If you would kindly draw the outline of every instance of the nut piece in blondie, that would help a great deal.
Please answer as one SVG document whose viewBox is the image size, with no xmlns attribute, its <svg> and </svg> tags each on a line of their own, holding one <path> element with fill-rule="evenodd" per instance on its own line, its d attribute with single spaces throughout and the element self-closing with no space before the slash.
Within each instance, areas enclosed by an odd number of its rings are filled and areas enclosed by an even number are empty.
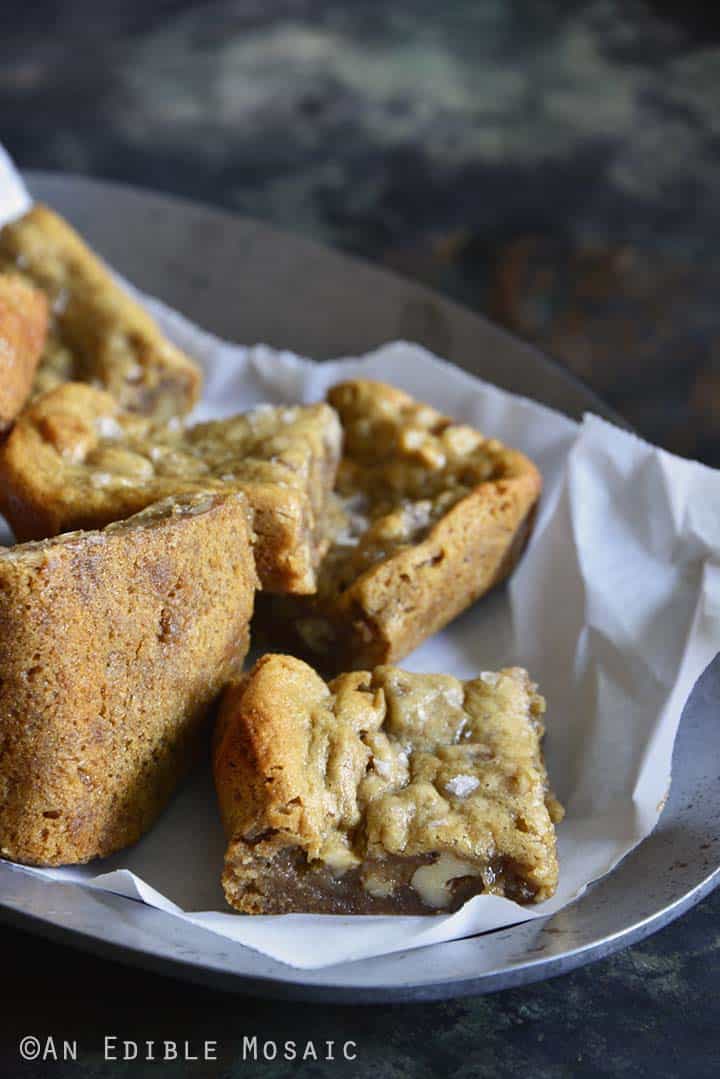
<svg viewBox="0 0 720 1079">
<path fill-rule="evenodd" d="M 24 411 L 0 451 L 0 506 L 19 539 L 35 539 L 78 528 L 96 528 L 123 518 L 164 497 L 192 491 L 243 489 L 252 508 L 256 561 L 263 588 L 275 591 L 310 592 L 316 587 L 315 569 L 326 547 L 325 510 L 335 478 L 341 447 L 341 429 L 335 412 L 326 404 L 287 407 L 261 406 L 248 413 L 183 429 L 178 423 L 162 425 L 122 410 L 111 395 L 82 383 L 66 383 L 34 400 Z"/>
<path fill-rule="evenodd" d="M 153 319 L 115 280 L 70 225 L 46 206 L 36 205 L 20 218 L 0 229 L 0 270 L 12 270 L 43 291 L 51 302 L 50 330 L 37 373 L 33 393 L 43 392 L 67 380 L 86 381 L 108 390 L 124 408 L 163 419 L 188 412 L 198 398 L 201 385 L 200 368 L 163 336 Z"/>
<path fill-rule="evenodd" d="M 109 854 L 136 841 L 153 823 L 189 766 L 211 704 L 229 680 L 237 676 L 248 647 L 248 630 L 256 581 L 244 495 L 207 493 L 166 500 L 101 532 L 67 534 L 55 539 L 8 548 L 0 552 L 0 745 L 0 855 L 35 866 L 78 863 Z"/>
<path fill-rule="evenodd" d="M 38 363 L 46 338 L 48 319 L 48 304 L 45 295 L 15 274 L 0 274 L 0 431 L 8 426 L 23 406 L 29 394 Z"/>
<path fill-rule="evenodd" d="M 332 387 L 327 399 L 339 413 L 345 434 L 345 448 L 336 483 L 337 501 L 330 532 L 330 548 L 319 570 L 317 595 L 300 601 L 268 598 L 259 605 L 260 626 L 286 647 L 329 671 L 367 668 L 401 659 L 511 572 L 527 542 L 542 484 L 540 473 L 527 456 L 456 422 L 391 385 L 355 379 Z"/>
<path fill-rule="evenodd" d="M 523 903 L 540 902 L 555 893 L 558 874 L 554 825 L 564 812 L 550 791 L 541 751 L 545 703 L 525 670 L 510 668 L 462 682 L 450 676 L 408 673 L 393 667 L 342 674 L 328 684 L 300 659 L 281 655 L 265 655 L 245 678 L 225 691 L 214 739 L 214 775 L 228 844 L 222 881 L 228 903 L 244 913 L 424 914 L 455 910 L 474 894 L 495 894 Z"/>
</svg>

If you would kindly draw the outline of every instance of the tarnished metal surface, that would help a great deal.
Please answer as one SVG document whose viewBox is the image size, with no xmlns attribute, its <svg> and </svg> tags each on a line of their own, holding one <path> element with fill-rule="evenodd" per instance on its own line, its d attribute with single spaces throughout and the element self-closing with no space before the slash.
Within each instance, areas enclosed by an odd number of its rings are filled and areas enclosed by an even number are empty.
<svg viewBox="0 0 720 1079">
<path fill-rule="evenodd" d="M 610 953 L 667 924 L 720 882 L 720 785 L 720 660 L 716 660 L 690 696 L 676 745 L 671 793 L 655 833 L 574 905 L 550 919 L 425 949 L 311 972 L 293 970 L 205 931 L 191 929 L 156 910 L 122 898 L 38 879 L 18 869 L 0 865 L 0 918 L 31 930 L 125 962 L 233 990 L 273 996 L 340 1001 L 410 1001 L 481 993 L 549 977 Z M 587 390 L 541 356 L 469 312 L 420 287 L 324 249 L 250 221 L 164 197 L 97 182 L 36 175 L 31 179 L 32 192 L 67 215 L 117 268 L 138 284 L 222 335 L 248 342 L 261 340 L 320 357 L 359 352 L 396 336 L 418 340 L 485 378 L 579 416 L 586 408 L 616 419 Z"/>
</svg>

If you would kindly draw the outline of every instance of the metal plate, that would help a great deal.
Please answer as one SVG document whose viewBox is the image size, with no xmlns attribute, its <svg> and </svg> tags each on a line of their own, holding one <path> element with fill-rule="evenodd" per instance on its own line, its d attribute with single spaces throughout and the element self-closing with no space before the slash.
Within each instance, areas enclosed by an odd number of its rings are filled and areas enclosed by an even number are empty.
<svg viewBox="0 0 720 1079">
<path fill-rule="evenodd" d="M 656 832 L 578 902 L 553 917 L 461 941 L 311 972 L 297 971 L 203 930 L 194 929 L 140 903 L 67 884 L 49 883 L 7 865 L 0 866 L 0 918 L 29 930 L 131 964 L 236 991 L 307 1000 L 369 1002 L 437 999 L 496 990 L 559 974 L 632 943 L 674 919 L 720 882 L 720 787 L 716 781 L 720 770 L 720 660 L 716 660 L 700 681 L 687 705 L 676 745 L 672 790 Z M 35 174 L 29 180 L 34 196 L 52 205 L 74 222 L 111 264 L 145 290 L 160 297 L 219 335 L 247 342 L 262 341 L 318 357 L 358 353 L 397 337 L 414 339 L 500 386 L 532 396 L 577 418 L 588 408 L 615 419 L 586 389 L 540 355 L 478 317 L 426 289 L 301 239 L 276 232 L 261 224 L 164 196 L 84 179 Z"/>
</svg>

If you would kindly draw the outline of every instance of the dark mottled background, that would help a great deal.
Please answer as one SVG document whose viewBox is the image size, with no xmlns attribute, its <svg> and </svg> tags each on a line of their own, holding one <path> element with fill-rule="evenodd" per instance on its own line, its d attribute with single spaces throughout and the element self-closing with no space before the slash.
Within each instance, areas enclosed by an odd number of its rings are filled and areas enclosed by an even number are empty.
<svg viewBox="0 0 720 1079">
<path fill-rule="evenodd" d="M 437 286 L 537 342 L 589 382 L 646 435 L 678 452 L 720 464 L 720 317 L 716 300 L 720 276 L 720 15 L 715 5 L 687 2 L 504 0 L 214 0 L 210 3 L 73 0 L 4 1 L 0 8 L 0 133 L 22 165 L 76 171 L 130 181 L 221 204 L 352 250 Z"/>
<path fill-rule="evenodd" d="M 624 0 L 565 3 L 549 0 L 255 0 L 190 3 L 179 0 L 38 0 L 0 3 L 0 136 L 22 166 L 61 169 L 128 181 L 223 205 L 356 252 L 434 285 L 538 343 L 587 381 L 648 437 L 678 452 L 720 465 L 720 198 L 720 13 L 710 3 Z M 243 1032 L 278 1038 L 356 1037 L 361 1050 L 356 1066 L 275 1064 L 265 1075 L 456 1076 L 717 1076 L 720 1065 L 718 982 L 720 975 L 720 899 L 716 895 L 668 930 L 615 958 L 544 985 L 460 1003 L 376 1009 L 276 1006 L 228 997 L 123 970 L 2 931 L 6 967 L 0 1057 L 3 1074 L 80 1076 L 139 1073 L 132 1065 L 102 1068 L 98 1049 L 103 1031 L 130 1037 L 218 1037 L 222 1047 L 221 1065 L 166 1065 L 162 1074 L 253 1074 L 237 1055 Z M 82 1060 L 75 1066 L 16 1065 L 15 1038 L 36 1030 L 80 1038 Z"/>
</svg>

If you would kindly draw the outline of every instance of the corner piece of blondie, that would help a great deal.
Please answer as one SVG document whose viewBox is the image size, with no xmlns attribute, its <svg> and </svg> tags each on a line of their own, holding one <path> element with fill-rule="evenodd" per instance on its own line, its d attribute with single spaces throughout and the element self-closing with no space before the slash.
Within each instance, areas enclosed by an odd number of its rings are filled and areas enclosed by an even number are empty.
<svg viewBox="0 0 720 1079">
<path fill-rule="evenodd" d="M 41 353 L 45 344 L 48 321 L 48 303 L 44 294 L 15 274 L 0 274 L 0 431 L 10 424 L 22 407 L 29 395 Z"/>
<path fill-rule="evenodd" d="M 108 390 L 125 409 L 165 419 L 188 412 L 199 396 L 202 378 L 199 367 L 165 337 L 149 314 L 117 282 L 71 226 L 51 209 L 39 204 L 0 230 L 0 270 L 10 270 L 44 292 L 51 304 L 50 329 L 32 390 L 40 394 L 67 380 L 87 381 Z"/>
<path fill-rule="evenodd" d="M 329 529 L 329 550 L 319 570 L 317 595 L 298 600 L 265 598 L 258 607 L 260 629 L 289 651 L 300 654 L 329 673 L 397 662 L 513 571 L 529 537 L 543 480 L 537 468 L 526 456 L 468 426 L 456 422 L 391 385 L 365 380 L 351 380 L 332 387 L 327 399 L 340 415 L 346 442 L 336 485 L 337 498 Z"/>
<path fill-rule="evenodd" d="M 56 539 L 16 546 L 0 552 L 0 856 L 24 863 L 47 866 L 78 863 L 109 854 L 136 841 L 150 827 L 185 774 L 212 704 L 227 682 L 238 675 L 247 650 L 256 579 L 244 495 L 204 493 L 166 500 L 100 532 L 70 533 Z"/>
<path fill-rule="evenodd" d="M 256 561 L 263 589 L 308 593 L 316 588 L 315 569 L 326 547 L 325 513 L 339 461 L 342 435 L 337 415 L 328 404 L 289 407 L 261 406 L 247 413 L 186 428 L 176 424 L 163 425 L 122 410 L 113 396 L 86 384 L 68 382 L 35 399 L 22 413 L 0 451 L 0 507 L 20 540 L 35 539 L 78 528 L 96 528 L 124 518 L 163 497 L 192 491 L 243 489 L 252 510 Z"/>
<path fill-rule="evenodd" d="M 541 752 L 545 703 L 524 669 L 485 672 L 465 683 L 446 675 L 409 673 L 390 666 L 344 674 L 327 684 L 304 662 L 285 655 L 265 655 L 245 678 L 226 690 L 214 737 L 214 775 L 228 844 L 222 881 L 229 905 L 245 913 L 425 914 L 456 910 L 471 896 L 483 893 L 504 896 L 523 904 L 547 900 L 555 891 L 558 874 L 554 825 L 564 812 L 550 791 Z"/>
</svg>

